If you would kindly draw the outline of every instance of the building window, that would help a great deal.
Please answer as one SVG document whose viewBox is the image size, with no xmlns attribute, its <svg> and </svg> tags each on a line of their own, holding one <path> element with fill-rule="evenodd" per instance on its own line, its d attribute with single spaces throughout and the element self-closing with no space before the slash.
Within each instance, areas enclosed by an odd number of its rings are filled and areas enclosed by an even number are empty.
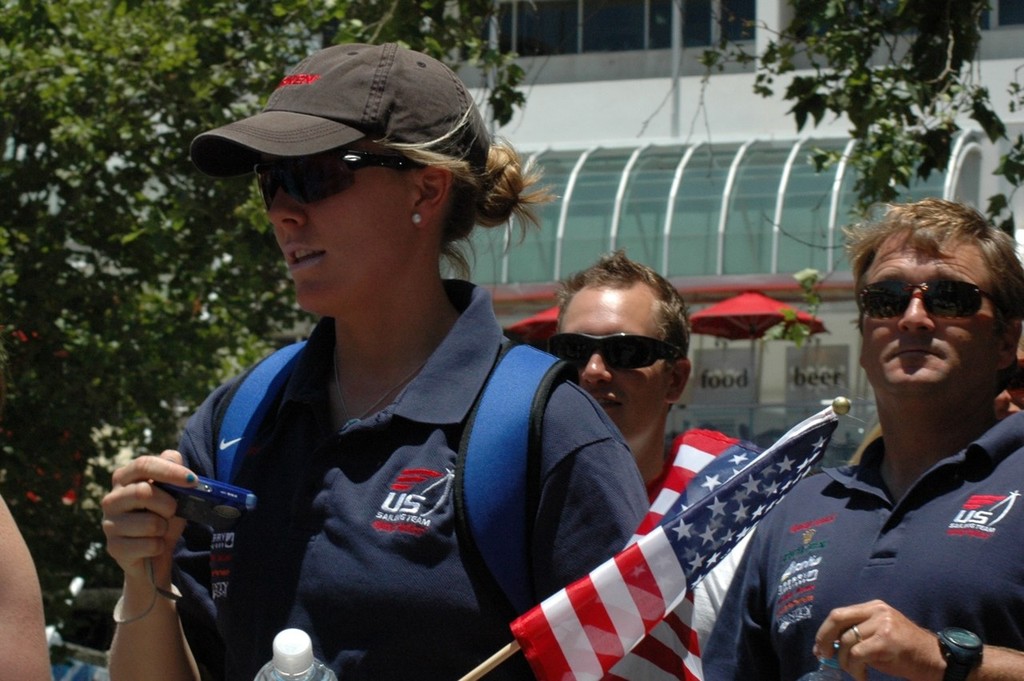
<svg viewBox="0 0 1024 681">
<path fill-rule="evenodd" d="M 669 48 L 672 43 L 673 0 L 509 0 L 501 4 L 499 24 L 501 49 L 512 49 L 524 56 L 534 56 Z M 686 0 L 683 5 L 682 43 L 686 47 L 708 47 L 723 37 L 732 41 L 751 41 L 755 36 L 756 0 Z"/>
<path fill-rule="evenodd" d="M 1024 0 L 999 0 L 997 4 L 998 10 L 998 25 L 1003 26 L 1024 24 Z"/>
<path fill-rule="evenodd" d="M 513 49 L 522 56 L 530 56 L 569 54 L 576 53 L 579 33 L 577 0 L 546 0 L 541 2 L 529 3 L 516 1 L 502 4 L 500 12 L 500 43 L 503 50 Z"/>
<path fill-rule="evenodd" d="M 717 21 L 722 34 L 727 40 L 735 42 L 742 41 L 749 41 L 755 39 L 756 0 L 724 0 L 715 3 L 718 7 Z"/>
<path fill-rule="evenodd" d="M 1013 26 L 1024 24 L 1024 0 L 999 0 L 991 6 L 983 11 L 980 20 L 980 29 L 987 30 L 1000 27 Z"/>
<path fill-rule="evenodd" d="M 644 29 L 644 4 L 633 0 L 583 0 L 583 11 L 582 52 L 606 52 L 644 49 L 647 42 Z"/>
</svg>

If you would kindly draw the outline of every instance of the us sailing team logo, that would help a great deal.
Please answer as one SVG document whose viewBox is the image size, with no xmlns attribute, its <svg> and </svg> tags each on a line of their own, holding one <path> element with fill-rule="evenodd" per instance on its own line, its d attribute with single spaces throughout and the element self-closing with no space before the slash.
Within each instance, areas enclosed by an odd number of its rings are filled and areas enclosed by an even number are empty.
<svg viewBox="0 0 1024 681">
<path fill-rule="evenodd" d="M 449 500 L 454 479 L 454 472 L 447 469 L 443 472 L 426 469 L 404 469 L 392 483 L 386 496 L 377 511 L 372 525 L 374 529 L 383 532 L 399 532 L 418 536 L 428 531 L 432 521 L 431 515 Z"/>
<path fill-rule="evenodd" d="M 995 535 L 997 526 L 1008 514 L 1015 504 L 1016 500 L 1021 494 L 1016 490 L 1005 495 L 987 495 L 979 494 L 969 497 L 947 528 L 947 534 L 953 536 L 964 536 L 987 539 Z"/>
</svg>

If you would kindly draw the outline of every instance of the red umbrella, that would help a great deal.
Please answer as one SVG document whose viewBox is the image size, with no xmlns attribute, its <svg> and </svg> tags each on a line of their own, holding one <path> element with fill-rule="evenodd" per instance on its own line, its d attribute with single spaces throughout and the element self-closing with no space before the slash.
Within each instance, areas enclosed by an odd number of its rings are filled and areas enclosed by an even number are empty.
<svg viewBox="0 0 1024 681">
<path fill-rule="evenodd" d="M 506 331 L 516 335 L 528 342 L 543 341 L 553 335 L 556 329 L 559 310 L 558 306 L 553 306 L 521 320 L 507 327 Z"/>
<path fill-rule="evenodd" d="M 809 326 L 811 334 L 827 331 L 821 320 L 806 312 L 800 311 L 781 301 L 776 300 L 756 291 L 748 291 L 710 306 L 691 315 L 690 319 L 692 332 L 717 336 L 732 340 L 739 339 L 754 339 L 762 337 L 768 329 L 786 320 L 783 311 L 796 312 L 796 320 Z"/>
</svg>

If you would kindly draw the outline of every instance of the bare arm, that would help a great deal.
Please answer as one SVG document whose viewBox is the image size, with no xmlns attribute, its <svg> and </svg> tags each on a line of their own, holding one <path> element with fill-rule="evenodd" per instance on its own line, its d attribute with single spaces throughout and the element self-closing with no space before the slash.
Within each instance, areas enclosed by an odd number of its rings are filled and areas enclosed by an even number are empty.
<svg viewBox="0 0 1024 681">
<path fill-rule="evenodd" d="M 820 627 L 816 636 L 815 654 L 831 655 L 831 641 L 840 640 L 839 660 L 843 668 L 858 681 L 866 681 L 869 667 L 891 675 L 915 681 L 942 681 L 946 666 L 935 634 L 913 623 L 901 613 L 882 601 L 875 601 L 834 609 Z M 993 646 L 985 646 L 981 665 L 972 671 L 966 681 L 1010 681 L 1024 678 L 1024 652 Z"/>
<path fill-rule="evenodd" d="M 190 472 L 180 465 L 181 457 L 177 452 L 166 451 L 159 457 L 145 455 L 113 473 L 113 488 L 103 500 L 103 528 L 106 535 L 108 552 L 118 563 L 124 572 L 124 586 L 118 614 L 123 623 L 118 624 L 110 651 L 110 673 L 112 681 L 130 681 L 143 678 L 153 681 L 198 681 L 199 673 L 182 631 L 174 602 L 156 594 L 155 585 L 169 591 L 173 548 L 184 527 L 184 521 L 174 516 L 176 500 L 151 482 L 160 481 L 181 485 L 190 484 Z M 152 564 L 152 575 L 147 560 Z"/>
<path fill-rule="evenodd" d="M 969 675 L 967 681 L 1011 681 L 1024 678 L 1024 652 L 995 646 L 984 646 L 982 664 Z"/>
<path fill-rule="evenodd" d="M 46 640 L 44 616 L 40 586 L 32 558 L 20 532 L 5 503 L 0 499 L 0 599 L 0 666 L 4 671 L 5 677 L 21 679 L 27 681 L 49 681 L 52 677 Z"/>
</svg>

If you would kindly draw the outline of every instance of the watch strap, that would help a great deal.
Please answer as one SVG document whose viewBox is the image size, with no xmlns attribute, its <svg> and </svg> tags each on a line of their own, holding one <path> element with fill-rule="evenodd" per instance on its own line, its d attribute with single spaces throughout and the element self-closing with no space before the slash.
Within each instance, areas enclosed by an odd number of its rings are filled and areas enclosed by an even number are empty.
<svg viewBox="0 0 1024 681">
<path fill-rule="evenodd" d="M 953 656 L 946 654 L 946 658 L 947 665 L 945 673 L 943 677 L 943 681 L 965 681 L 973 666 L 962 662 L 958 662 Z"/>
</svg>

